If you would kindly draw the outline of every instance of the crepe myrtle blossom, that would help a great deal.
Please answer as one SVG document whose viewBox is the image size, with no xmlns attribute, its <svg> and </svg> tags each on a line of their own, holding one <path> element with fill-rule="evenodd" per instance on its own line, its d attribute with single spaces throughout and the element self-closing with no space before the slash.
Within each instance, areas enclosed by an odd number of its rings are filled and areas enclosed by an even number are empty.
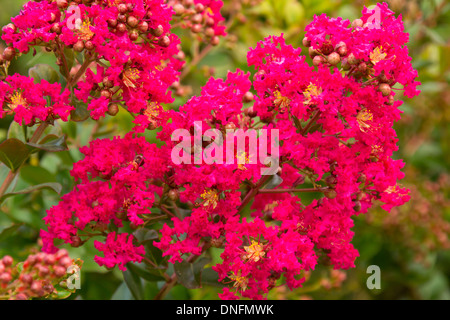
<svg viewBox="0 0 450 320">
<path fill-rule="evenodd" d="M 267 37 L 247 52 L 248 65 L 255 69 L 254 77 L 240 70 L 229 72 L 225 79 L 210 79 L 199 94 L 176 110 L 166 110 L 160 104 L 166 100 L 164 85 L 159 82 L 166 73 L 152 65 L 151 55 L 167 57 L 165 49 L 131 43 L 125 33 L 107 25 L 110 18 L 117 15 L 117 6 L 86 6 L 86 19 L 100 29 L 91 36 L 110 40 L 96 42 L 96 53 L 110 61 L 112 67 L 97 66 L 97 70 L 88 73 L 77 94 L 86 97 L 105 77 L 122 90 L 123 97 L 132 112 L 144 111 L 135 120 L 141 130 L 159 127 L 157 134 L 158 145 L 150 143 L 136 131 L 111 139 L 97 139 L 81 149 L 84 159 L 75 164 L 71 173 L 78 183 L 44 218 L 48 230 L 42 233 L 45 251 L 54 252 L 57 239 L 78 247 L 91 238 L 90 231 L 97 230 L 107 241 L 97 240 L 94 246 L 105 254 L 96 258 L 97 262 L 110 268 L 116 265 L 123 270 L 127 262 L 140 262 L 145 252 L 140 241 L 126 230 L 144 228 L 155 220 L 163 219 L 159 238 L 152 242 L 170 262 L 193 261 L 210 247 L 222 248 L 221 262 L 212 267 L 226 286 L 221 295 L 221 299 L 265 299 L 269 291 L 282 282 L 292 289 L 302 286 L 308 273 L 318 265 L 320 256 L 337 269 L 352 268 L 359 253 L 351 243 L 353 236 L 353 216 L 365 213 L 378 200 L 387 211 L 408 201 L 410 192 L 401 185 L 403 161 L 393 159 L 398 140 L 393 125 L 400 119 L 402 102 L 396 99 L 396 92 L 401 89 L 408 98 L 418 95 L 417 71 L 413 69 L 406 45 L 409 36 L 403 30 L 403 24 L 385 4 L 378 4 L 379 28 L 368 28 L 373 11 L 364 9 L 362 17 L 353 22 L 324 15 L 316 16 L 307 27 L 303 43 L 313 60 L 313 66 L 307 64 L 301 50 L 285 43 L 284 35 Z M 168 33 L 162 18 L 169 19 L 163 3 L 150 1 L 156 19 Z M 62 31 L 64 43 L 72 43 L 90 35 L 88 31 L 82 35 Z M 279 159 L 274 176 L 261 174 L 272 164 L 265 161 L 270 155 Z M 102 97 L 92 110 L 100 117 L 106 109 L 108 98 Z M 226 149 L 226 145 L 251 130 L 241 147 Z M 125 64 L 124 48 L 136 48 L 131 64 Z M 146 11 L 138 5 L 132 13 L 141 19 Z M 313 201 L 305 201 L 300 195 L 306 192 L 313 194 Z M 54 2 L 42 6 L 56 9 Z M 277 148 L 271 148 L 272 141 L 279 141 Z M 255 157 L 261 148 L 265 157 Z M 179 133 L 186 133 L 180 143 Z M 254 149 L 249 150 L 253 138 Z"/>
</svg>

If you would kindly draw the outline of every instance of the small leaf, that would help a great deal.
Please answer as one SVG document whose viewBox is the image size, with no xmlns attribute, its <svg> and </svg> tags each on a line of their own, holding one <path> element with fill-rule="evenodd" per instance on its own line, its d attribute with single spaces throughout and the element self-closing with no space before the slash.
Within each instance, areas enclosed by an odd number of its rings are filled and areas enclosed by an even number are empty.
<svg viewBox="0 0 450 320">
<path fill-rule="evenodd" d="M 60 136 L 62 137 L 57 137 L 56 135 L 50 134 L 42 139 L 39 143 L 40 144 L 31 143 L 27 143 L 27 145 L 33 148 L 39 149 L 51 152 L 57 152 L 69 150 L 68 149 L 66 142 L 66 135 Z"/>
<path fill-rule="evenodd" d="M 154 270 L 148 270 L 135 264 L 129 263 L 127 265 L 127 269 L 128 269 L 133 273 L 147 281 L 153 282 L 160 281 L 165 281 L 165 279 L 161 274 L 160 275 L 158 270 L 152 269 Z"/>
<path fill-rule="evenodd" d="M 4 228 L 1 230 L 0 231 L 0 242 L 4 241 L 7 238 L 14 234 L 23 224 L 24 223 L 21 223 L 17 224 L 13 224 L 12 226 Z"/>
<path fill-rule="evenodd" d="M 13 122 L 12 121 L 8 130 L 7 137 L 8 138 L 15 138 L 19 140 L 24 141 L 26 140 L 26 133 L 28 128 L 27 126 L 23 126 L 18 123 L 14 121 Z"/>
<path fill-rule="evenodd" d="M 33 68 L 29 69 L 28 73 L 30 77 L 34 78 L 36 84 L 37 83 L 41 82 L 41 80 L 45 80 L 49 82 L 50 83 L 54 83 L 59 81 L 59 76 L 56 70 L 55 70 L 50 66 L 46 64 L 36 64 Z"/>
<path fill-rule="evenodd" d="M 4 195 L 0 198 L 0 203 L 4 201 L 7 198 L 15 195 L 31 193 L 31 192 L 45 188 L 48 188 L 53 190 L 60 195 L 62 188 L 61 184 L 57 183 L 46 183 L 38 185 L 29 187 L 20 191 L 8 193 Z"/>
<path fill-rule="evenodd" d="M 82 122 L 88 119 L 90 115 L 90 113 L 87 109 L 87 106 L 79 103 L 78 102 L 75 106 L 75 109 L 71 111 L 70 115 L 71 117 L 71 121 L 78 122 Z"/>
<path fill-rule="evenodd" d="M 211 268 L 205 268 L 202 273 L 202 285 L 206 285 L 216 287 L 222 288 L 227 286 L 220 282 L 219 281 L 219 277 L 218 273 Z"/>
<path fill-rule="evenodd" d="M 133 234 L 137 241 L 141 244 L 142 244 L 149 241 L 159 239 L 158 232 L 157 234 L 156 230 L 151 230 L 143 228 L 139 228 L 141 229 L 136 230 Z"/>
<path fill-rule="evenodd" d="M 124 280 L 133 296 L 136 300 L 143 300 L 144 298 L 144 294 L 140 277 L 128 269 L 125 271 L 123 271 Z"/>
<path fill-rule="evenodd" d="M 15 138 L 7 139 L 7 140 L 0 144 L 0 161 L 2 162 L 10 168 L 12 172 L 16 172 L 17 170 L 25 161 L 34 150 L 26 145 L 21 141 Z"/>
<path fill-rule="evenodd" d="M 201 288 L 201 284 L 202 272 L 205 265 L 209 263 L 209 259 L 203 258 L 195 263 L 191 263 L 184 261 L 180 263 L 178 262 L 174 264 L 174 269 L 177 276 L 178 281 L 187 288 L 190 289 Z"/>
</svg>

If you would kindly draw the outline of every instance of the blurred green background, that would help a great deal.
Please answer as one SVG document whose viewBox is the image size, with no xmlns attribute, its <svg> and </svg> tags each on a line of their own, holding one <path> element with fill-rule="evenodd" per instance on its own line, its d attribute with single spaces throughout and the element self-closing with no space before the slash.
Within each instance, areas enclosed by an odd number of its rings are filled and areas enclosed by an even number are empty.
<svg viewBox="0 0 450 320">
<path fill-rule="evenodd" d="M 268 299 L 450 299 L 450 208 L 449 204 L 450 116 L 450 2 L 442 0 L 409 1 L 405 0 L 390 0 L 389 7 L 397 14 L 402 14 L 406 30 L 410 35 L 409 51 L 419 75 L 421 95 L 412 99 L 400 97 L 404 102 L 402 120 L 395 125 L 399 138 L 399 150 L 395 156 L 404 160 L 406 177 L 401 183 L 411 189 L 412 200 L 403 207 L 395 209 L 389 214 L 375 207 L 367 215 L 355 217 L 355 235 L 353 243 L 361 255 L 356 261 L 356 268 L 343 272 L 332 271 L 329 266 L 319 266 L 302 288 L 292 292 L 282 287 L 272 291 Z M 340 16 L 351 20 L 359 17 L 362 8 L 377 3 L 373 1 L 264 0 L 260 1 L 240 0 L 225 0 L 223 15 L 237 17 L 229 30 L 229 35 L 202 60 L 183 81 L 187 93 L 197 94 L 210 76 L 224 77 L 228 70 L 242 69 L 252 71 L 246 65 L 246 50 L 268 35 L 284 33 L 290 44 L 300 48 L 305 28 L 315 14 L 325 13 L 334 17 Z M 63 194 L 72 189 L 74 183 L 69 174 L 74 162 L 82 158 L 77 148 L 88 144 L 91 139 L 121 135 L 131 127 L 131 119 L 125 111 L 114 117 L 108 117 L 97 123 L 91 120 L 80 123 L 65 123 L 51 130 L 61 130 L 69 136 L 70 151 L 56 153 L 35 154 L 21 171 L 15 186 L 19 190 L 31 185 L 48 182 L 60 182 L 63 186 Z M 42 220 L 46 209 L 57 203 L 59 196 L 52 191 L 44 190 L 30 194 L 13 197 L 4 202 L 0 209 L 0 257 L 7 254 L 23 260 L 37 243 L 39 229 L 45 227 Z M 78 295 L 71 298 L 92 299 L 128 299 L 132 296 L 124 284 L 121 272 L 100 268 L 92 261 L 95 254 L 92 242 L 78 249 L 68 248 L 74 258 L 81 258 L 85 261 L 81 277 L 82 283 Z M 9 74 L 16 72 L 26 75 L 31 67 L 37 63 L 47 63 L 58 69 L 52 55 L 43 51 L 34 56 L 30 53 L 14 61 Z M 171 299 L 217 299 L 218 288 L 206 287 L 192 291 L 177 285 L 166 298 Z M 0 24 L 4 25 L 19 12 L 23 0 L 0 0 Z M 368 290 L 366 268 L 371 265 L 378 265 L 381 270 L 381 289 Z M 176 30 L 182 38 L 183 48 L 188 57 L 196 45 L 186 31 Z M 11 118 L 2 118 L 0 122 L 0 141 L 6 138 Z M 185 97 L 178 97 L 172 107 L 176 107 L 186 101 Z M 0 181 L 6 176 L 7 171 L 3 165 L 0 169 Z M 155 292 L 157 284 L 148 284 L 146 288 L 149 292 Z M 220 252 L 211 251 L 211 255 L 217 261 Z"/>
</svg>

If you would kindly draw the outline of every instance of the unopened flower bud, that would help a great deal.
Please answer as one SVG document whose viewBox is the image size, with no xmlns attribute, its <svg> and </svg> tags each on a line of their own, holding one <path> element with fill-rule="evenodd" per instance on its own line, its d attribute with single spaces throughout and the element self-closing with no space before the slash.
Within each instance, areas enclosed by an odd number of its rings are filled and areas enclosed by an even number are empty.
<svg viewBox="0 0 450 320">
<path fill-rule="evenodd" d="M 392 90 L 390 86 L 386 83 L 381 83 L 379 86 L 379 90 L 382 94 L 382 95 L 386 97 L 387 96 L 389 96 Z"/>
<path fill-rule="evenodd" d="M 117 18 L 118 22 L 125 23 L 127 20 L 127 16 L 124 14 L 119 14 Z"/>
<path fill-rule="evenodd" d="M 316 55 L 313 59 L 313 65 L 316 66 L 322 65 L 322 64 L 326 62 L 325 58 L 324 57 L 320 55 Z"/>
<path fill-rule="evenodd" d="M 119 12 L 123 14 L 127 12 L 128 10 L 127 5 L 122 3 L 117 6 Z"/>
<path fill-rule="evenodd" d="M 117 19 L 108 19 L 107 22 L 110 27 L 115 28 L 118 24 L 118 23 Z"/>
<path fill-rule="evenodd" d="M 13 258 L 11 256 L 7 255 L 5 256 L 4 256 L 2 260 L 3 264 L 7 267 L 12 265 L 13 261 Z"/>
<path fill-rule="evenodd" d="M 202 30 L 202 25 L 200 24 L 195 24 L 191 27 L 191 31 L 194 33 L 200 33 Z"/>
<path fill-rule="evenodd" d="M 67 8 L 68 6 L 68 1 L 66 0 L 58 0 L 56 1 L 58 8 L 63 9 Z"/>
<path fill-rule="evenodd" d="M 330 64 L 334 66 L 338 64 L 341 60 L 341 58 L 339 54 L 335 52 L 332 52 L 332 53 L 328 55 L 327 59 Z"/>
<path fill-rule="evenodd" d="M 367 70 L 367 64 L 365 62 L 361 62 L 358 66 L 358 71 L 362 73 L 365 73 Z"/>
<path fill-rule="evenodd" d="M 126 25 L 123 23 L 118 23 L 117 28 L 116 27 L 117 31 L 118 31 L 122 33 L 127 31 L 128 30 Z"/>
<path fill-rule="evenodd" d="M 77 52 L 82 52 L 84 50 L 85 46 L 83 41 L 82 40 L 79 40 L 73 45 L 73 49 Z"/>
<path fill-rule="evenodd" d="M 108 106 L 108 110 L 107 113 L 112 116 L 118 115 L 116 114 L 119 112 L 119 108 L 117 104 L 113 103 Z"/>
<path fill-rule="evenodd" d="M 225 125 L 225 130 L 235 130 L 236 128 L 236 124 L 232 122 L 230 122 Z"/>
<path fill-rule="evenodd" d="M 212 36 L 211 43 L 214 47 L 215 46 L 219 45 L 220 41 L 220 38 L 218 36 L 214 36 L 213 38 Z"/>
<path fill-rule="evenodd" d="M 345 44 L 341 46 L 337 49 L 337 53 L 341 56 L 346 56 L 348 52 L 347 44 L 346 46 Z"/>
<path fill-rule="evenodd" d="M 129 37 L 131 41 L 136 41 L 139 37 L 139 32 L 137 30 L 133 30 L 129 33 Z"/>
<path fill-rule="evenodd" d="M 158 42 L 158 44 L 162 47 L 169 47 L 171 42 L 169 38 L 170 37 L 165 36 L 161 38 L 160 38 Z"/>
<path fill-rule="evenodd" d="M 5 272 L 1 274 L 0 275 L 0 283 L 6 284 L 9 283 L 12 279 L 12 277 L 10 273 Z"/>
<path fill-rule="evenodd" d="M 71 239 L 71 246 L 75 248 L 80 247 L 82 245 L 82 241 L 80 237 L 78 236 L 72 236 Z"/>
<path fill-rule="evenodd" d="M 94 45 L 92 41 L 89 40 L 85 42 L 85 48 L 88 50 L 92 50 L 94 49 Z"/>
<path fill-rule="evenodd" d="M 70 257 L 66 256 L 64 257 L 59 260 L 59 265 L 60 265 L 66 268 L 67 269 L 68 267 L 72 265 L 72 259 Z"/>
<path fill-rule="evenodd" d="M 310 40 L 306 37 L 304 37 L 302 41 L 303 46 L 308 47 L 312 46 L 311 45 L 311 40 Z"/>
<path fill-rule="evenodd" d="M 143 33 L 146 33 L 148 30 L 149 26 L 147 22 L 146 21 L 143 21 L 139 22 L 138 26 L 138 30 Z"/>
<path fill-rule="evenodd" d="M 112 92 L 111 94 L 110 90 L 105 89 L 101 91 L 101 97 L 106 97 L 104 98 L 110 99 L 112 95 Z"/>
<path fill-rule="evenodd" d="M 199 3 L 198 2 L 195 6 L 195 11 L 199 13 L 204 11 L 205 10 L 205 6 L 203 4 Z"/>
<path fill-rule="evenodd" d="M 171 189 L 168 194 L 169 199 L 173 201 L 175 201 L 179 199 L 179 193 L 178 189 Z"/>
<path fill-rule="evenodd" d="M 353 53 L 349 53 L 351 54 L 349 55 L 347 60 L 350 65 L 355 65 L 359 62 L 358 61 Z"/>
<path fill-rule="evenodd" d="M 185 10 L 185 8 L 182 4 L 178 3 L 173 6 L 173 10 L 174 10 L 176 15 L 180 16 L 180 15 L 184 14 Z"/>
<path fill-rule="evenodd" d="M 246 103 L 252 102 L 254 100 L 254 96 L 252 92 L 249 91 L 245 93 L 243 97 L 243 102 Z"/>
<path fill-rule="evenodd" d="M 334 48 L 332 44 L 327 42 L 325 43 L 323 43 L 321 49 L 320 48 L 321 52 L 325 55 L 329 55 L 332 51 L 333 53 Z"/>
<path fill-rule="evenodd" d="M 366 181 L 366 175 L 362 173 L 362 175 L 361 173 L 357 180 L 358 183 L 365 183 Z"/>
<path fill-rule="evenodd" d="M 4 60 L 10 61 L 15 57 L 16 53 L 15 49 L 13 47 L 9 47 L 4 50 L 3 55 Z"/>
<path fill-rule="evenodd" d="M 251 118 L 253 118 L 257 116 L 257 112 L 256 112 L 253 107 L 254 106 L 250 107 L 244 110 L 244 113 L 250 117 Z"/>
<path fill-rule="evenodd" d="M 159 25 L 154 29 L 150 29 L 150 32 L 153 36 L 158 37 L 162 36 L 163 32 L 164 34 L 164 30 L 163 26 Z"/>
<path fill-rule="evenodd" d="M 335 176 L 329 175 L 331 176 L 326 177 L 325 182 L 327 185 L 332 186 L 337 184 L 337 180 Z"/>
<path fill-rule="evenodd" d="M 127 19 L 127 23 L 130 27 L 134 28 L 138 26 L 139 22 L 139 21 L 136 17 L 132 16 L 129 16 Z"/>
<path fill-rule="evenodd" d="M 360 19 L 356 19 L 352 22 L 351 26 L 354 28 L 359 27 L 363 27 L 364 24 L 362 20 Z"/>
<path fill-rule="evenodd" d="M 395 100 L 394 101 L 394 96 L 390 95 L 388 98 L 388 101 L 385 103 L 388 105 L 393 105 Z"/>
<path fill-rule="evenodd" d="M 310 46 L 308 50 L 310 57 L 313 58 L 318 55 L 318 51 L 312 47 Z"/>
<path fill-rule="evenodd" d="M 55 264 L 56 260 L 55 256 L 51 254 L 49 254 L 44 257 L 44 263 L 48 265 L 52 265 Z"/>
</svg>

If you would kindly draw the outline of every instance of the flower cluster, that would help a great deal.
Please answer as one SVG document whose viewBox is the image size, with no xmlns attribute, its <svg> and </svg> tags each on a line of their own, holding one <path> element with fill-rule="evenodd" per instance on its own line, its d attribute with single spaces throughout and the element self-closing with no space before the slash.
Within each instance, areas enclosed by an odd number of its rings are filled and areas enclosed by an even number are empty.
<svg viewBox="0 0 450 320">
<path fill-rule="evenodd" d="M 47 296 L 53 295 L 57 296 L 58 292 L 55 287 L 60 287 L 67 275 L 72 273 L 69 267 L 73 266 L 79 268 L 81 263 L 70 258 L 66 249 L 62 249 L 53 254 L 41 252 L 35 254 L 29 255 L 25 261 L 15 265 L 12 256 L 4 256 L 0 261 L 0 300 L 4 296 L 11 300 L 25 300 L 33 298 L 41 298 Z"/>
<path fill-rule="evenodd" d="M 118 111 L 119 101 L 130 113 L 141 114 L 146 113 L 148 100 L 158 104 L 172 102 L 171 94 L 167 89 L 176 81 L 183 62 L 177 59 L 179 39 L 170 32 L 170 23 L 173 11 L 163 0 L 139 1 L 134 0 L 114 1 L 109 0 L 84 2 L 78 1 L 76 5 L 69 6 L 66 0 L 30 2 L 26 3 L 19 16 L 12 19 L 12 23 L 4 28 L 2 38 L 9 46 L 3 55 L 9 61 L 16 55 L 16 51 L 24 54 L 31 47 L 42 46 L 54 52 L 67 79 L 69 88 L 75 88 L 76 98 L 85 103 L 93 119 L 98 119 L 108 113 L 114 116 Z M 82 63 L 72 70 L 64 51 L 65 48 L 71 48 L 81 56 Z M 142 119 L 140 125 L 149 126 L 150 119 Z"/>
<path fill-rule="evenodd" d="M 193 260 L 211 246 L 223 249 L 222 262 L 213 267 L 224 283 L 232 283 L 220 296 L 224 299 L 235 299 L 241 296 L 260 300 L 283 279 L 290 289 L 299 288 L 305 280 L 304 275 L 314 269 L 321 255 L 326 255 L 335 269 L 353 268 L 358 252 L 351 244 L 353 223 L 352 216 L 366 212 L 378 200 L 384 202 L 383 208 L 389 211 L 409 200 L 408 190 L 397 183 L 402 177 L 403 162 L 392 158 L 397 140 L 393 125 L 400 117 L 400 102 L 394 99 L 397 82 L 408 97 L 418 94 L 416 76 L 406 46 L 407 38 L 401 21 L 383 4 L 378 4 L 381 20 L 375 28 L 370 25 L 370 11 L 364 10 L 362 18 L 352 23 L 319 15 L 307 28 L 304 42 L 314 60 L 315 67 L 307 64 L 300 50 L 286 44 L 283 36 L 266 38 L 248 52 L 248 64 L 257 70 L 254 77 L 239 70 L 222 79 L 210 79 L 199 96 L 191 99 L 177 111 L 163 109 L 157 102 L 145 102 L 145 112 L 134 121 L 150 128 L 162 126 L 157 135 L 162 147 L 150 144 L 135 132 L 113 140 L 94 140 L 88 148 L 81 149 L 86 158 L 76 164 L 71 174 L 82 182 L 58 204 L 49 210 L 45 219 L 49 231 L 42 233 L 46 251 L 55 251 L 53 239 L 60 239 L 75 246 L 81 245 L 95 230 L 106 237 L 106 243 L 96 242 L 96 248 L 106 255 L 95 259 L 100 265 L 124 267 L 127 262 L 140 262 L 145 252 L 133 236 L 116 230 L 126 226 L 144 228 L 156 220 L 165 219 L 160 239 L 154 243 L 172 263 L 186 259 Z M 227 154 L 219 152 L 220 147 L 228 146 L 243 129 L 258 131 L 253 138 L 260 150 L 270 150 L 267 156 L 277 155 L 265 132 L 279 131 L 279 169 L 270 177 L 260 171 L 268 166 L 267 157 L 251 161 L 253 153 L 246 147 Z M 85 95 L 112 69 L 97 67 L 97 74 L 89 72 L 78 94 Z M 126 97 L 127 91 L 122 91 L 132 113 L 143 109 L 140 103 L 150 96 L 136 98 L 140 93 Z M 175 130 L 191 133 L 192 138 L 180 143 L 172 140 Z M 196 134 L 210 138 L 201 140 L 205 153 L 195 144 Z M 123 69 L 119 78 L 107 78 L 123 88 Z M 302 200 L 301 193 L 311 193 L 314 199 Z M 147 81 L 140 72 L 137 77 L 129 76 L 136 81 Z M 215 161 L 206 164 L 207 149 Z M 177 156 L 187 161 L 174 161 L 174 149 Z M 249 214 L 246 210 L 253 199 Z"/>
<path fill-rule="evenodd" d="M 190 29 L 192 33 L 197 34 L 199 39 L 208 41 L 213 45 L 218 45 L 220 40 L 219 36 L 226 36 L 225 27 L 221 23 L 225 20 L 222 16 L 220 11 L 224 3 L 220 0 L 169 0 L 168 4 L 173 7 L 175 13 L 178 18 L 180 27 L 186 29 Z"/>
<path fill-rule="evenodd" d="M 69 105 L 69 91 L 65 89 L 62 93 L 61 85 L 57 83 L 52 84 L 43 79 L 40 83 L 35 84 L 32 78 L 27 77 L 16 74 L 8 77 L 0 83 L 0 104 L 2 108 L 0 111 L 0 119 L 7 115 L 14 115 L 14 120 L 18 123 L 33 126 L 37 120 L 44 122 L 52 122 L 57 119 L 67 121 L 73 107 Z"/>
</svg>

